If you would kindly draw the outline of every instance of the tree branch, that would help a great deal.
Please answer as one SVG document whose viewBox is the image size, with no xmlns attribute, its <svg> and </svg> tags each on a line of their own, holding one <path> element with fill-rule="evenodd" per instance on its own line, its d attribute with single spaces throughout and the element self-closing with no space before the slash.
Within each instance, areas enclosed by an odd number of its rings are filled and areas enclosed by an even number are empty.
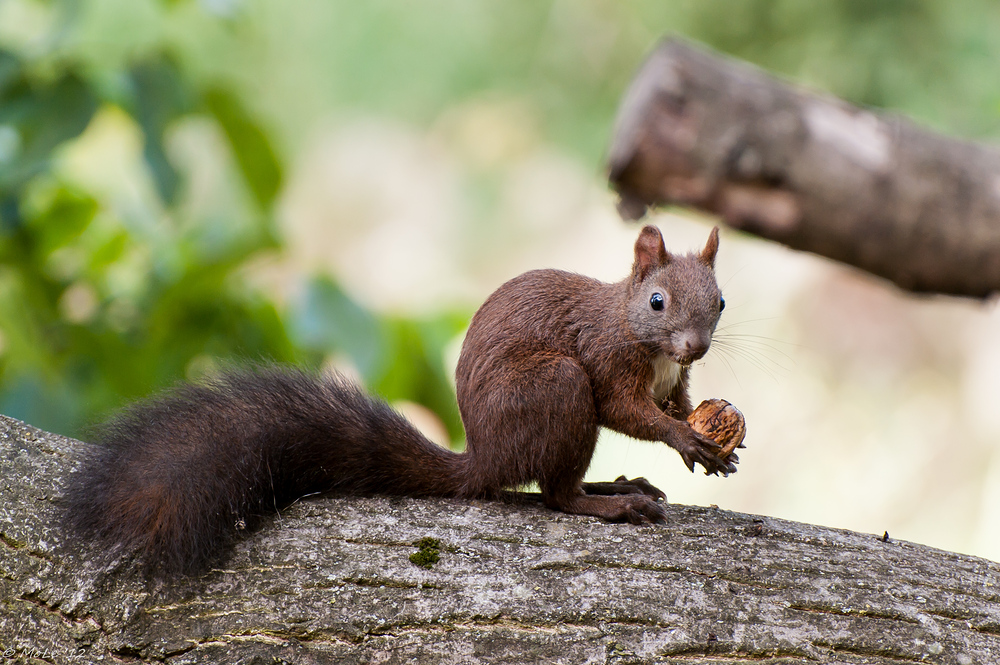
<svg viewBox="0 0 1000 665">
<path fill-rule="evenodd" d="M 803 91 L 746 64 L 726 59 L 678 41 L 666 41 L 653 52 L 633 81 L 622 102 L 609 156 L 609 178 L 621 197 L 620 210 L 626 218 L 640 218 L 650 205 L 679 204 L 718 214 L 729 226 L 853 265 L 890 280 L 906 290 L 984 297 L 1000 289 L 1000 154 L 990 148 L 933 134 L 902 118 L 857 108 L 839 100 Z"/>
<path fill-rule="evenodd" d="M 59 526 L 60 499 L 68 472 L 76 467 L 87 444 L 47 434 L 0 415 L 0 511 L 0 652 L 16 663 L 36 658 L 55 663 L 132 662 L 204 663 L 241 662 L 531 663 L 536 662 L 681 663 L 704 658 L 726 663 L 992 663 L 1000 661 L 1000 564 L 877 537 L 706 508 L 669 505 L 669 526 L 641 528 L 554 513 L 539 507 L 482 502 L 339 498 L 302 501 L 244 539 L 223 567 L 197 578 L 146 580 L 126 557 L 99 565 L 100 554 L 84 543 L 67 543 Z M 427 536 L 439 540 L 440 560 L 429 569 L 410 562 L 417 541 Z"/>
</svg>

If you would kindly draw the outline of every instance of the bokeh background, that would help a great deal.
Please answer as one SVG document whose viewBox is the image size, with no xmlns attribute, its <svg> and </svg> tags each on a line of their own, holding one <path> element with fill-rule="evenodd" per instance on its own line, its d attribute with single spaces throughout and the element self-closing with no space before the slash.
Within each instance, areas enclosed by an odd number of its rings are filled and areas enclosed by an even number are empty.
<svg viewBox="0 0 1000 665">
<path fill-rule="evenodd" d="M 463 445 L 451 378 L 464 328 L 479 302 L 503 281 L 529 268 L 558 267 L 614 281 L 627 274 L 637 227 L 618 220 L 602 165 L 617 102 L 641 59 L 665 33 L 682 35 L 855 103 L 903 113 L 936 130 L 985 142 L 1000 136 L 1000 5 L 989 1 L 863 0 L 811 3 L 793 1 L 455 0 L 345 2 L 332 0 L 0 0 L 0 412 L 77 438 L 121 404 L 185 378 L 199 378 L 236 359 L 263 359 L 340 368 L 394 403 L 437 440 Z M 880 281 L 821 259 L 724 230 L 718 270 L 728 304 L 714 348 L 694 372 L 693 398 L 726 397 L 745 411 L 750 431 L 739 474 L 727 479 L 691 475 L 666 447 L 605 434 L 589 477 L 646 475 L 676 502 L 706 504 L 901 538 L 1000 560 L 1000 315 L 995 304 L 908 296 Z M 713 221 L 679 209 L 652 216 L 675 251 L 702 246 Z"/>
</svg>

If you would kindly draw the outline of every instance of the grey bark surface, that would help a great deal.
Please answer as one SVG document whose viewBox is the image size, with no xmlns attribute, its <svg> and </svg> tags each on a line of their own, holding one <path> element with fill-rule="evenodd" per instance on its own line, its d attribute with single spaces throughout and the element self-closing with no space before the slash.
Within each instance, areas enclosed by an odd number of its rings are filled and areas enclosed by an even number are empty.
<svg viewBox="0 0 1000 665">
<path fill-rule="evenodd" d="M 609 178 L 621 197 L 620 211 L 627 218 L 639 218 L 650 205 L 670 204 L 689 206 L 716 214 L 734 228 L 864 269 L 911 291 L 985 297 L 1000 290 L 1000 153 L 993 148 L 937 135 L 899 117 L 854 107 L 840 100 L 802 90 L 745 63 L 734 61 L 679 41 L 665 41 L 650 55 L 623 98 L 609 154 Z"/>
<path fill-rule="evenodd" d="M 243 540 L 223 566 L 199 577 L 160 580 L 143 577 L 126 556 L 105 556 L 82 543 L 65 542 L 59 523 L 60 495 L 87 445 L 0 416 L 0 651 L 5 662 L 328 663 L 885 663 L 990 664 L 1000 662 L 1000 563 L 878 537 L 707 508 L 670 505 L 666 527 L 633 527 L 555 513 L 538 506 L 477 502 L 327 497 L 301 501 Z M 411 562 L 415 542 L 426 536 L 440 540 L 440 560 L 428 570 Z"/>
</svg>

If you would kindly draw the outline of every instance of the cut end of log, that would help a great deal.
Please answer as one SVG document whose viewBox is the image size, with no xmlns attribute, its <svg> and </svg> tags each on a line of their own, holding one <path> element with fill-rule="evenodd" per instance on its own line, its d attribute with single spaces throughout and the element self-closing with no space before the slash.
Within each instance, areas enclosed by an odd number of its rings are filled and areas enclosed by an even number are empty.
<svg viewBox="0 0 1000 665">
<path fill-rule="evenodd" d="M 722 399 L 710 399 L 702 402 L 691 414 L 687 420 L 691 427 L 697 432 L 717 442 L 723 447 L 717 454 L 720 459 L 725 459 L 737 448 L 746 447 L 742 445 L 746 434 L 746 428 L 744 416 L 737 408 L 727 401 Z"/>
<path fill-rule="evenodd" d="M 620 199 L 617 205 L 617 211 L 624 221 L 636 221 L 642 218 L 646 215 L 648 208 L 647 204 L 639 198 L 622 193 Z"/>
</svg>

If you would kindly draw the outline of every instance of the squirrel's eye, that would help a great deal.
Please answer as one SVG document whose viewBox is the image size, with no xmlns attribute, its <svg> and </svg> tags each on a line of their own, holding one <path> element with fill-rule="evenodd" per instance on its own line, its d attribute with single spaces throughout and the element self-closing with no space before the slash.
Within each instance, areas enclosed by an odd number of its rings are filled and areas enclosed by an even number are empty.
<svg viewBox="0 0 1000 665">
<path fill-rule="evenodd" d="M 664 306 L 664 300 L 663 295 L 657 292 L 653 293 L 650 299 L 650 306 L 653 310 L 658 311 L 663 310 Z"/>
<path fill-rule="evenodd" d="M 724 298 L 720 296 L 719 306 L 719 310 L 720 312 L 724 310 L 726 305 L 725 300 Z"/>
</svg>

